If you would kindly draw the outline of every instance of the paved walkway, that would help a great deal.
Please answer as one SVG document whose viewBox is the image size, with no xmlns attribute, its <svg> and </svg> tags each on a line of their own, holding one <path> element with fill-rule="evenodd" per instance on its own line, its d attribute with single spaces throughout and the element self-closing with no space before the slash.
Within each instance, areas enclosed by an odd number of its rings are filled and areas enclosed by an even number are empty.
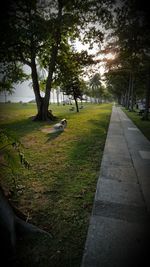
<svg viewBox="0 0 150 267">
<path fill-rule="evenodd" d="M 82 261 L 82 267 L 118 267 L 141 266 L 141 267 L 150 266 L 150 238 L 149 234 L 150 226 L 149 220 L 150 204 L 150 143 L 133 123 L 119 107 L 113 107 L 113 109 L 107 137 L 101 166 L 100 176 L 98 180 L 94 203 Z M 145 263 L 146 257 L 149 262 Z"/>
</svg>

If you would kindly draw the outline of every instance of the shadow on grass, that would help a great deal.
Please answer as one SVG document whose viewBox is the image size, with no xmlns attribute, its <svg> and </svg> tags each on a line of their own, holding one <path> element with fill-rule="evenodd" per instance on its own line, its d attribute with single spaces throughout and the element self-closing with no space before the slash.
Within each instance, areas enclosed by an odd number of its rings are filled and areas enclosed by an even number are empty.
<svg viewBox="0 0 150 267">
<path fill-rule="evenodd" d="M 49 133 L 47 134 L 48 138 L 46 142 L 44 143 L 47 143 L 55 139 L 60 135 L 61 135 L 63 131 L 57 131 L 59 132 Z"/>
<path fill-rule="evenodd" d="M 22 119 L 18 121 L 2 124 L 0 126 L 2 129 L 7 129 L 7 131 L 14 131 L 17 135 L 18 137 L 22 137 L 27 134 L 35 130 L 39 130 L 41 127 L 46 126 L 44 125 L 48 123 L 46 122 L 34 121 L 33 122 L 31 118 L 24 118 L 26 119 Z"/>
<path fill-rule="evenodd" d="M 29 266 L 36 267 L 49 266 L 49 259 L 48 255 L 50 254 L 50 250 L 51 246 L 53 240 L 46 235 L 37 233 L 36 234 L 24 235 L 22 238 L 18 239 L 17 250 L 17 256 L 16 260 L 12 266 L 15 267 L 20 267 L 20 266 L 24 267 Z"/>
</svg>

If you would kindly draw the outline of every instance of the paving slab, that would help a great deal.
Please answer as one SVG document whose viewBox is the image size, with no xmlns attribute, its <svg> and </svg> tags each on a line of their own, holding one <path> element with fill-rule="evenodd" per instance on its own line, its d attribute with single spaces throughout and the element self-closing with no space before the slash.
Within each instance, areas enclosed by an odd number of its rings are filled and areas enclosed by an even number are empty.
<svg viewBox="0 0 150 267">
<path fill-rule="evenodd" d="M 150 218 L 149 214 L 150 210 L 150 161 L 149 157 L 150 153 L 150 143 L 143 135 L 140 131 L 119 107 L 113 107 L 111 118 L 106 140 L 104 152 L 101 165 L 100 174 L 97 185 L 93 207 L 82 260 L 81 267 L 115 267 L 142 266 L 140 267 L 150 266 L 150 261 L 149 256 L 150 250 L 149 246 L 150 234 Z M 147 264 L 145 260 L 147 257 Z"/>
<path fill-rule="evenodd" d="M 137 183 L 137 179 L 136 175 L 135 170 L 132 166 L 127 168 L 122 168 L 122 164 L 121 166 L 115 166 L 113 165 L 108 167 L 110 168 L 107 168 L 103 165 L 101 168 L 100 175 L 105 177 L 105 179 L 110 179 L 117 180 L 123 182 L 129 182 L 130 180 L 130 183 Z"/>
<path fill-rule="evenodd" d="M 150 160 L 150 151 L 139 151 L 139 153 L 142 158 L 142 159 L 146 159 Z"/>
<path fill-rule="evenodd" d="M 145 228 L 141 226 L 142 224 L 131 222 L 124 220 L 117 219 L 100 216 L 101 217 L 93 215 L 91 219 L 91 222 L 88 233 L 90 237 L 86 245 L 83 260 L 82 266 L 93 267 L 125 267 L 136 266 L 146 267 L 150 266 L 150 260 L 148 256 L 149 251 L 147 233 L 145 232 Z M 147 260 L 147 262 L 144 261 Z"/>
<path fill-rule="evenodd" d="M 144 206 L 145 208 L 145 202 L 144 204 L 143 198 L 139 189 L 139 184 L 135 183 L 116 181 L 118 180 L 111 180 L 103 178 L 101 178 L 98 182 L 97 189 L 95 197 L 95 201 L 99 200 L 108 201 L 113 203 L 126 204 L 133 206 Z"/>
</svg>

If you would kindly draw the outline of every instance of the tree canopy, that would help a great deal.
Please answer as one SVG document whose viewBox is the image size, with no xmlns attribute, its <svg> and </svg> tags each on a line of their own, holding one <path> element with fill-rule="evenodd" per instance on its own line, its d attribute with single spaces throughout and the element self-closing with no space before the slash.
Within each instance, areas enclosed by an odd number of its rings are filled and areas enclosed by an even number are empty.
<svg viewBox="0 0 150 267">
<path fill-rule="evenodd" d="M 56 67 L 59 61 L 57 59 L 59 54 L 64 48 L 64 43 L 70 45 L 77 37 L 80 38 L 82 32 L 84 36 L 84 42 L 91 42 L 95 41 L 100 42 L 103 36 L 102 32 L 97 26 L 101 23 L 108 24 L 108 21 L 111 17 L 111 13 L 108 8 L 112 3 L 114 1 L 106 1 L 104 0 L 100 2 L 95 0 L 91 1 L 92 0 L 85 1 L 75 0 L 71 1 L 59 0 L 52 1 L 52 0 L 43 1 L 31 0 L 20 0 L 16 1 L 8 0 L 5 7 L 4 5 L 1 27 L 1 53 L 0 59 L 3 64 L 13 63 L 14 64 L 20 63 L 28 65 L 31 70 L 31 76 L 38 112 L 36 118 L 44 120 L 48 118 L 53 119 L 51 115 L 48 112 L 50 93 L 52 86 L 53 79 L 55 75 Z M 41 61 L 41 66 L 47 70 L 47 74 L 45 82 L 45 95 L 43 98 L 40 93 L 40 85 L 37 70 L 37 62 Z"/>
</svg>

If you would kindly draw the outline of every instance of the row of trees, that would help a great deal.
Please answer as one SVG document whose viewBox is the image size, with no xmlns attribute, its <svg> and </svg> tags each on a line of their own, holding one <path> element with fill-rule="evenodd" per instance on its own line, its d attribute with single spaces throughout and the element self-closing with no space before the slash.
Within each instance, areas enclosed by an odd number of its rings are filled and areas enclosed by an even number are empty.
<svg viewBox="0 0 150 267">
<path fill-rule="evenodd" d="M 111 13 L 109 9 L 114 0 L 105 1 L 89 0 L 74 0 L 70 1 L 66 0 L 6 0 L 2 10 L 1 23 L 1 33 L 0 37 L 1 47 L 0 59 L 1 65 L 1 75 L 2 79 L 1 88 L 11 88 L 12 82 L 16 82 L 26 78 L 23 69 L 23 65 L 27 65 L 30 69 L 33 88 L 37 105 L 37 112 L 36 119 L 41 120 L 54 119 L 53 115 L 48 111 L 51 88 L 58 85 L 68 94 L 72 94 L 76 102 L 77 97 L 81 96 L 81 89 L 85 86 L 82 77 L 83 67 L 93 62 L 87 53 L 79 53 L 73 48 L 73 44 L 76 38 L 80 38 L 82 32 L 84 37 L 84 41 L 98 42 L 102 41 L 102 32 L 96 27 L 97 23 L 107 24 L 110 19 Z M 38 71 L 38 66 L 47 73 L 42 81 Z M 40 91 L 43 87 L 45 94 L 42 98 Z"/>
<path fill-rule="evenodd" d="M 89 42 L 91 47 L 93 42 L 101 43 L 103 39 L 103 34 L 97 25 L 101 24 L 111 28 L 107 37 L 107 43 L 104 50 L 99 51 L 102 53 L 115 53 L 115 59 L 107 60 L 106 64 L 108 71 L 105 77 L 109 92 L 116 96 L 126 107 L 132 109 L 137 98 L 146 98 L 146 107 L 145 118 L 148 118 L 148 110 L 150 94 L 149 62 L 150 52 L 150 41 L 148 9 L 147 3 L 143 6 L 138 0 L 120 0 L 118 5 L 111 8 L 115 1 L 112 0 L 108 1 L 103 0 L 100 2 L 96 0 L 81 1 L 79 0 L 68 1 L 64 0 L 47 0 L 43 1 L 37 0 L 6 0 L 2 11 L 0 28 L 1 26 L 0 75 L 1 79 L 0 84 L 0 90 L 5 90 L 10 91 L 14 82 L 26 80 L 30 77 L 23 72 L 23 65 L 29 65 L 31 73 L 32 84 L 37 105 L 37 114 L 35 118 L 41 120 L 54 119 L 53 115 L 48 111 L 51 88 L 60 88 L 65 94 L 73 96 L 78 112 L 78 106 L 77 99 L 82 97 L 84 93 L 93 98 L 95 102 L 100 102 L 102 95 L 108 95 L 101 82 L 99 73 L 97 73 L 90 79 L 88 89 L 87 85 L 83 79 L 84 68 L 91 64 L 95 64 L 94 59 L 85 52 L 78 53 L 74 47 L 75 38 L 82 38 L 85 43 Z M 41 89 L 45 92 L 44 98 L 41 95 Z M 44 75 L 40 75 L 38 71 L 39 67 L 41 71 Z"/>
<path fill-rule="evenodd" d="M 90 97 L 91 101 L 91 103 L 102 103 L 102 101 L 112 100 L 112 94 L 108 91 L 107 87 L 103 84 L 103 80 L 99 72 L 96 72 L 89 80 L 87 84 L 86 91 L 85 89 L 85 94 Z"/>
<path fill-rule="evenodd" d="M 150 24 L 148 12 L 148 5 L 145 3 L 143 6 L 140 1 L 136 1 L 134 0 L 130 1 L 126 0 L 127 1 L 120 1 L 120 6 L 115 10 L 116 14 L 112 26 L 112 30 L 108 37 L 109 41 L 104 51 L 106 53 L 110 52 L 115 54 L 115 59 L 107 62 L 108 71 L 106 75 L 106 79 L 109 90 L 119 99 L 117 100 L 132 111 L 136 100 L 145 98 L 146 102 L 145 119 L 148 119 L 148 109 L 150 105 L 150 37 L 150 31 L 149 33 Z"/>
</svg>

